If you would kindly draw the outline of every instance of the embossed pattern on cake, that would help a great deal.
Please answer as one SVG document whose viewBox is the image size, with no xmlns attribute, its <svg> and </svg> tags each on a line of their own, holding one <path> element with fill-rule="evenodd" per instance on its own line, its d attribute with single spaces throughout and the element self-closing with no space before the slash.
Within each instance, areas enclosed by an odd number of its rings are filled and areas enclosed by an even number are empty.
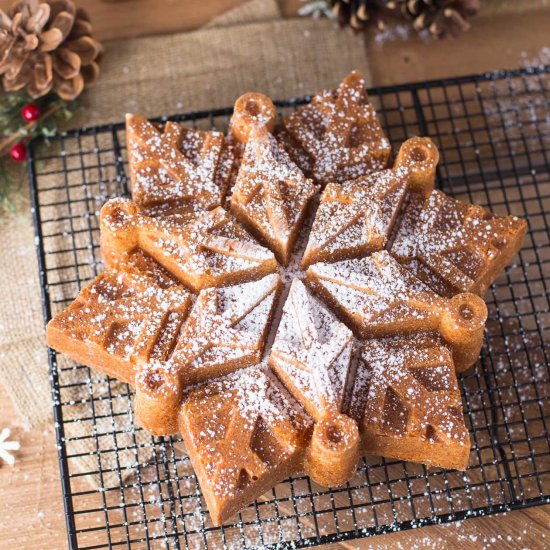
<svg viewBox="0 0 550 550">
<path fill-rule="evenodd" d="M 383 336 L 404 332 L 413 332 L 437 327 L 442 313 L 445 307 L 445 299 L 432 291 L 418 279 L 403 267 L 387 251 L 379 251 L 367 257 L 333 263 L 318 263 L 308 269 L 307 276 L 312 285 L 356 330 L 362 337 Z"/>
<path fill-rule="evenodd" d="M 434 185 L 437 162 L 439 157 L 437 149 L 430 139 L 414 137 L 407 140 L 401 146 L 392 169 L 383 170 L 342 183 L 329 183 L 321 194 L 319 206 L 309 236 L 309 240 L 301 263 L 304 269 L 316 262 L 331 262 L 359 257 L 364 257 L 373 252 L 384 249 L 387 245 L 406 198 L 411 195 L 425 196 L 430 193 Z"/>
<path fill-rule="evenodd" d="M 186 128 L 178 123 L 169 121 L 163 125 L 155 125 L 143 117 L 136 115 L 127 115 L 126 124 L 127 142 L 133 198 L 136 203 L 147 211 L 149 215 L 170 215 L 180 219 L 185 219 L 190 215 L 200 209 L 209 209 L 223 204 L 233 167 L 234 159 L 223 133 Z"/>
<path fill-rule="evenodd" d="M 216 525 L 236 513 L 245 505 L 300 468 L 312 422 L 288 394 L 267 371 L 260 366 L 241 370 L 224 378 L 220 378 L 191 392 L 181 411 L 180 418 L 180 429 L 184 437 L 184 441 L 198 477 L 213 521 Z M 214 411 L 210 415 L 204 411 Z"/>
<path fill-rule="evenodd" d="M 115 265 L 136 249 L 144 250 L 173 275 L 195 291 L 211 286 L 218 286 L 260 277 L 276 270 L 277 265 L 273 253 L 259 244 L 222 208 L 202 212 L 184 224 L 169 219 L 149 217 L 131 201 L 123 199 L 112 199 L 104 205 L 101 214 L 101 246 L 103 258 L 108 265 Z"/>
<path fill-rule="evenodd" d="M 431 466 L 466 470 L 470 449 L 469 435 L 463 419 L 461 399 L 451 353 L 438 336 L 432 333 L 415 335 L 411 338 L 394 337 L 363 342 L 352 400 L 352 414 L 359 418 L 365 452 L 403 460 L 418 462 Z"/>
<path fill-rule="evenodd" d="M 329 183 L 323 191 L 310 234 L 306 250 L 302 259 L 302 266 L 306 267 L 317 262 L 335 261 L 364 256 L 371 252 L 381 250 L 385 247 L 407 191 L 406 171 L 402 170 L 395 171 L 388 170 L 364 177 L 341 184 Z"/>
<path fill-rule="evenodd" d="M 316 187 L 295 165 L 266 128 L 256 129 L 250 133 L 231 199 L 231 209 L 240 221 L 272 249 L 281 263 L 287 265 L 307 208 L 317 191 Z"/>
<path fill-rule="evenodd" d="M 400 262 L 435 291 L 446 296 L 452 296 L 458 292 L 471 292 L 482 295 L 521 246 L 527 230 L 527 222 L 514 216 L 496 216 L 480 206 L 462 203 L 435 189 L 426 200 L 418 196 L 412 196 L 401 220 L 391 252 Z"/>
<path fill-rule="evenodd" d="M 221 288 L 207 288 L 200 292 L 187 321 L 182 331 L 170 360 L 175 369 L 181 370 L 186 385 L 198 383 L 259 362 L 281 285 L 280 277 L 274 273 L 259 280 Z"/>
<path fill-rule="evenodd" d="M 366 257 L 334 263 L 318 263 L 308 269 L 307 278 L 311 285 L 355 331 L 360 338 L 383 337 L 397 335 L 411 335 L 428 330 L 438 330 L 453 351 L 456 369 L 461 372 L 472 366 L 480 352 L 488 309 L 482 299 L 471 293 L 460 293 L 449 299 L 437 294 L 405 268 L 386 251 L 380 251 Z"/>
<path fill-rule="evenodd" d="M 369 172 L 385 168 L 390 160 L 391 147 L 381 127 L 374 109 L 368 100 L 363 77 L 359 72 L 352 72 L 343 81 L 337 89 L 324 91 L 314 97 L 310 103 L 284 118 L 279 138 L 294 161 L 308 177 L 312 177 L 317 183 L 342 182 L 362 176 Z"/>
<path fill-rule="evenodd" d="M 342 411 L 350 371 L 354 341 L 352 332 L 342 323 L 317 299 L 309 292 L 301 281 L 295 279 L 291 286 L 269 359 L 269 363 L 280 378 L 312 417 L 317 419 L 338 414 Z"/>
<path fill-rule="evenodd" d="M 57 314 L 47 327 L 47 339 L 50 346 L 66 354 L 74 360 L 102 371 L 123 381 L 133 383 L 140 364 L 166 359 L 178 335 L 192 302 L 190 293 L 181 285 L 175 283 L 159 267 L 148 271 L 135 269 L 127 264 L 116 269 L 109 269 L 97 277 L 79 293 L 78 297 L 68 308 Z M 132 256 L 133 263 L 143 268 L 151 265 L 150 259 Z"/>
</svg>

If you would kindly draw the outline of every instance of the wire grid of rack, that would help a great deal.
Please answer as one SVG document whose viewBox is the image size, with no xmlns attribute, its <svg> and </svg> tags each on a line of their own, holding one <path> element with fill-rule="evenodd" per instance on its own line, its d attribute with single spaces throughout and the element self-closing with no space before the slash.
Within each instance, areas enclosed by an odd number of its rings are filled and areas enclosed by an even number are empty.
<svg viewBox="0 0 550 550">
<path fill-rule="evenodd" d="M 304 475 L 284 481 L 220 529 L 212 525 L 195 475 L 177 437 L 152 438 L 133 424 L 131 388 L 49 352 L 55 419 L 70 548 L 187 548 L 298 547 L 344 540 L 550 502 L 549 384 L 550 259 L 550 66 L 538 68 L 373 89 L 369 93 L 395 148 L 410 135 L 430 135 L 442 152 L 437 186 L 457 197 L 484 205 L 501 214 L 509 213 L 528 218 L 530 230 L 515 264 L 511 265 L 488 292 L 489 317 L 482 355 L 474 368 L 460 377 L 466 420 L 473 441 L 468 471 L 461 473 L 371 457 L 364 458 L 354 479 L 343 488 L 328 489 L 316 485 Z M 75 297 L 80 287 L 100 271 L 98 211 L 107 198 L 128 193 L 124 126 L 119 124 L 73 131 L 53 138 L 47 150 L 34 141 L 30 149 L 29 173 L 36 227 L 38 257 L 46 322 Z M 226 128 L 231 109 L 172 117 L 199 128 Z M 296 108 L 309 98 L 278 102 L 279 115 Z"/>
</svg>

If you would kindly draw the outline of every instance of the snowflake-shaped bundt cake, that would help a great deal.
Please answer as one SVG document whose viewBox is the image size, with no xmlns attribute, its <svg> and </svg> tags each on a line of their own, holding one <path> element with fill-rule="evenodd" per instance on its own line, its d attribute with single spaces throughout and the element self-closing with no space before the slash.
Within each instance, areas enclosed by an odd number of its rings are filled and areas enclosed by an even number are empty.
<svg viewBox="0 0 550 550">
<path fill-rule="evenodd" d="M 46 331 L 50 346 L 87 365 L 132 384 L 136 389 L 135 412 L 141 425 L 155 435 L 181 433 L 215 524 L 220 524 L 287 476 L 303 470 L 316 482 L 330 486 L 345 483 L 353 476 L 360 454 L 369 453 L 449 468 L 466 469 L 470 450 L 456 374 L 472 366 L 481 348 L 487 309 L 481 296 L 521 245 L 527 223 L 512 216 L 499 217 L 478 206 L 463 204 L 433 189 L 439 154 L 431 139 L 414 137 L 403 144 L 392 164 L 389 145 L 366 94 L 361 76 L 352 72 L 337 89 L 323 92 L 275 126 L 276 109 L 268 97 L 253 92 L 238 99 L 228 134 L 184 128 L 172 121 L 160 126 L 132 114 L 127 120 L 127 138 L 133 199 L 114 198 L 101 211 L 101 250 L 107 270 L 82 290 L 74 302 L 50 322 Z"/>
</svg>

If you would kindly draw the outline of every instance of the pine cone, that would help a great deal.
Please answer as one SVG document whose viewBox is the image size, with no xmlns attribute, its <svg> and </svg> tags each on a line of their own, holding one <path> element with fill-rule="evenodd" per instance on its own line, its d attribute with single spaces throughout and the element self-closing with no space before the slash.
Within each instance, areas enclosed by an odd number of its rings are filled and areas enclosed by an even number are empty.
<svg viewBox="0 0 550 550">
<path fill-rule="evenodd" d="M 445 36 L 457 36 L 471 27 L 467 19 L 476 14 L 480 6 L 480 0 L 392 0 L 385 2 L 385 9 L 394 13 L 398 12 L 405 18 L 413 21 L 413 27 L 418 31 L 427 29 L 434 37 L 441 38 Z"/>
<path fill-rule="evenodd" d="M 377 15 L 378 8 L 375 4 L 377 3 L 367 0 L 330 0 L 330 6 L 336 18 L 341 26 L 348 26 L 357 31 L 365 29 L 367 25 L 375 15 Z"/>
<path fill-rule="evenodd" d="M 341 26 L 349 25 L 356 30 L 363 30 L 369 22 L 375 22 L 380 26 L 384 26 L 384 15 L 391 14 L 412 21 L 414 28 L 418 31 L 426 29 L 434 36 L 438 38 L 448 35 L 456 36 L 471 27 L 466 19 L 476 14 L 479 9 L 480 0 L 330 0 L 330 5 Z"/>
<path fill-rule="evenodd" d="M 82 9 L 77 9 L 72 0 L 18 0 L 7 13 L 0 9 L 0 74 L 4 76 L 2 82 L 5 92 L 12 92 L 25 88 L 32 99 L 42 96 L 53 90 L 64 100 L 69 101 L 75 99 L 85 87 L 94 83 L 100 73 L 97 61 L 102 49 L 100 44 L 91 36 L 92 28 L 88 17 Z"/>
</svg>

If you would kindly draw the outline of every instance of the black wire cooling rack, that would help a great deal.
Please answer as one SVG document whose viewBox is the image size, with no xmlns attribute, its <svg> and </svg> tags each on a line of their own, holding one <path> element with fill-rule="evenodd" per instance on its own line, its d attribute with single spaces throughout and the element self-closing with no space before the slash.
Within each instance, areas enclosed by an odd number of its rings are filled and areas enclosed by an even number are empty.
<svg viewBox="0 0 550 550">
<path fill-rule="evenodd" d="M 262 547 L 295 548 L 445 522 L 550 502 L 549 383 L 550 265 L 550 66 L 531 69 L 372 89 L 370 94 L 394 147 L 412 135 L 430 135 L 442 151 L 437 185 L 453 195 L 486 206 L 500 214 L 509 213 L 528 218 L 530 229 L 521 253 L 488 293 L 489 319 L 481 358 L 473 369 L 460 377 L 466 419 L 473 441 L 468 471 L 460 473 L 372 457 L 365 458 L 354 479 L 342 489 L 321 488 L 304 476 L 284 481 L 221 528 L 213 527 L 191 465 L 176 437 L 153 438 L 133 425 L 131 388 L 49 352 L 55 422 L 70 548 L 224 548 Z M 107 198 L 128 193 L 124 126 L 117 124 L 73 131 L 51 139 L 47 150 L 37 142 L 31 144 L 29 168 L 45 321 L 75 298 L 79 288 L 100 271 L 98 211 Z M 231 111 L 226 109 L 173 117 L 199 128 L 225 128 Z M 304 99 L 278 102 L 280 114 L 308 101 Z"/>
</svg>

